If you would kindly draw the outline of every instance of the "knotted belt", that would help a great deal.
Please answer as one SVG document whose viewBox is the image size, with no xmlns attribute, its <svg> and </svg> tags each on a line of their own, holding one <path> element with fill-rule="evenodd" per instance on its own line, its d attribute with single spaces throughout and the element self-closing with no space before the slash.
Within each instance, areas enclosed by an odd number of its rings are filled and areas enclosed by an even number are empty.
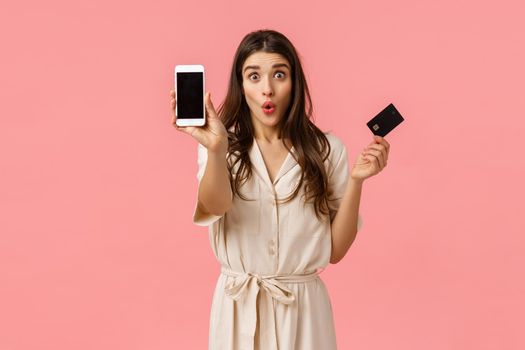
<svg viewBox="0 0 525 350">
<path fill-rule="evenodd" d="M 295 296 L 293 292 L 282 283 L 302 283 L 316 279 L 318 274 L 323 270 L 318 270 L 307 274 L 293 275 L 269 275 L 263 276 L 252 273 L 239 272 L 223 267 L 221 271 L 224 275 L 235 277 L 225 285 L 225 293 L 239 304 L 241 315 L 240 332 L 241 330 L 241 349 L 254 350 L 255 333 L 258 319 L 257 309 L 257 297 L 261 288 L 266 292 L 261 295 L 259 307 L 259 316 L 261 323 L 259 330 L 261 345 L 261 349 L 269 350 L 278 349 L 275 325 L 274 300 L 283 304 L 288 305 L 295 301 Z"/>
</svg>

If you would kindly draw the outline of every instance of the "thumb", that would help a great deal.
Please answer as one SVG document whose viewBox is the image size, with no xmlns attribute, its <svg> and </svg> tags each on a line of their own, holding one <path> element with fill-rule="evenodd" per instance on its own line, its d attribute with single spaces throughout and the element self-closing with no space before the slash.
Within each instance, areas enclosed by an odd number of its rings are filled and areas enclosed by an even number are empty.
<svg viewBox="0 0 525 350">
<path fill-rule="evenodd" d="M 377 135 L 373 135 L 373 139 L 368 145 L 368 146 L 380 143 L 381 137 Z"/>
<path fill-rule="evenodd" d="M 212 102 L 211 99 L 211 93 L 207 92 L 206 95 L 205 101 L 206 107 L 207 112 L 209 117 L 214 118 L 218 118 L 218 117 Z"/>
</svg>

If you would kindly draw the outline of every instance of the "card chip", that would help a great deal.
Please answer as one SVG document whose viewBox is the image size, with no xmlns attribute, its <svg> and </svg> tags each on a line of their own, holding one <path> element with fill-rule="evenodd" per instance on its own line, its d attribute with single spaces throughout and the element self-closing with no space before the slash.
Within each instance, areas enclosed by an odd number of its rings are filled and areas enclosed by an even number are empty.
<svg viewBox="0 0 525 350">
<path fill-rule="evenodd" d="M 367 125 L 371 131 L 375 134 L 383 137 L 385 136 L 404 120 L 404 119 L 391 102 L 389 105 L 367 123 Z"/>
</svg>

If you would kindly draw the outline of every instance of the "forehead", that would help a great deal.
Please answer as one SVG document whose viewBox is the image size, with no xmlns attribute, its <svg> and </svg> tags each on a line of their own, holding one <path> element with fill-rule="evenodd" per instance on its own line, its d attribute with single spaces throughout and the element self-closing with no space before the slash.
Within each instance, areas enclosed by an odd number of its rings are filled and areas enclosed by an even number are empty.
<svg viewBox="0 0 525 350">
<path fill-rule="evenodd" d="M 276 53 L 256 52 L 247 57 L 243 65 L 243 71 L 246 66 L 260 66 L 262 70 L 266 68 L 269 69 L 274 64 L 278 64 L 283 63 L 289 65 L 288 60 L 281 55 Z"/>
</svg>

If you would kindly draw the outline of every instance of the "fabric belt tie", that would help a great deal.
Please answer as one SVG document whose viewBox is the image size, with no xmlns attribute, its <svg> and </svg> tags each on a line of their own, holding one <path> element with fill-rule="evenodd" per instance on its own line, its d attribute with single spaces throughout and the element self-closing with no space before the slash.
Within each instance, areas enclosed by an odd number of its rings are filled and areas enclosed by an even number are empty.
<svg viewBox="0 0 525 350">
<path fill-rule="evenodd" d="M 315 279 L 323 270 L 318 270 L 307 274 L 287 275 L 267 275 L 263 276 L 253 273 L 239 272 L 223 267 L 221 267 L 221 273 L 234 278 L 227 283 L 225 287 L 225 293 L 240 305 L 241 317 L 241 349 L 254 350 L 254 345 L 256 328 L 258 319 L 260 317 L 261 324 L 259 327 L 260 332 L 261 349 L 270 350 L 278 350 L 275 322 L 274 300 L 283 304 L 288 305 L 295 301 L 295 296 L 293 292 L 282 283 L 304 283 Z M 257 313 L 257 297 L 261 288 L 266 292 L 261 294 L 259 309 L 259 317 Z"/>
</svg>

